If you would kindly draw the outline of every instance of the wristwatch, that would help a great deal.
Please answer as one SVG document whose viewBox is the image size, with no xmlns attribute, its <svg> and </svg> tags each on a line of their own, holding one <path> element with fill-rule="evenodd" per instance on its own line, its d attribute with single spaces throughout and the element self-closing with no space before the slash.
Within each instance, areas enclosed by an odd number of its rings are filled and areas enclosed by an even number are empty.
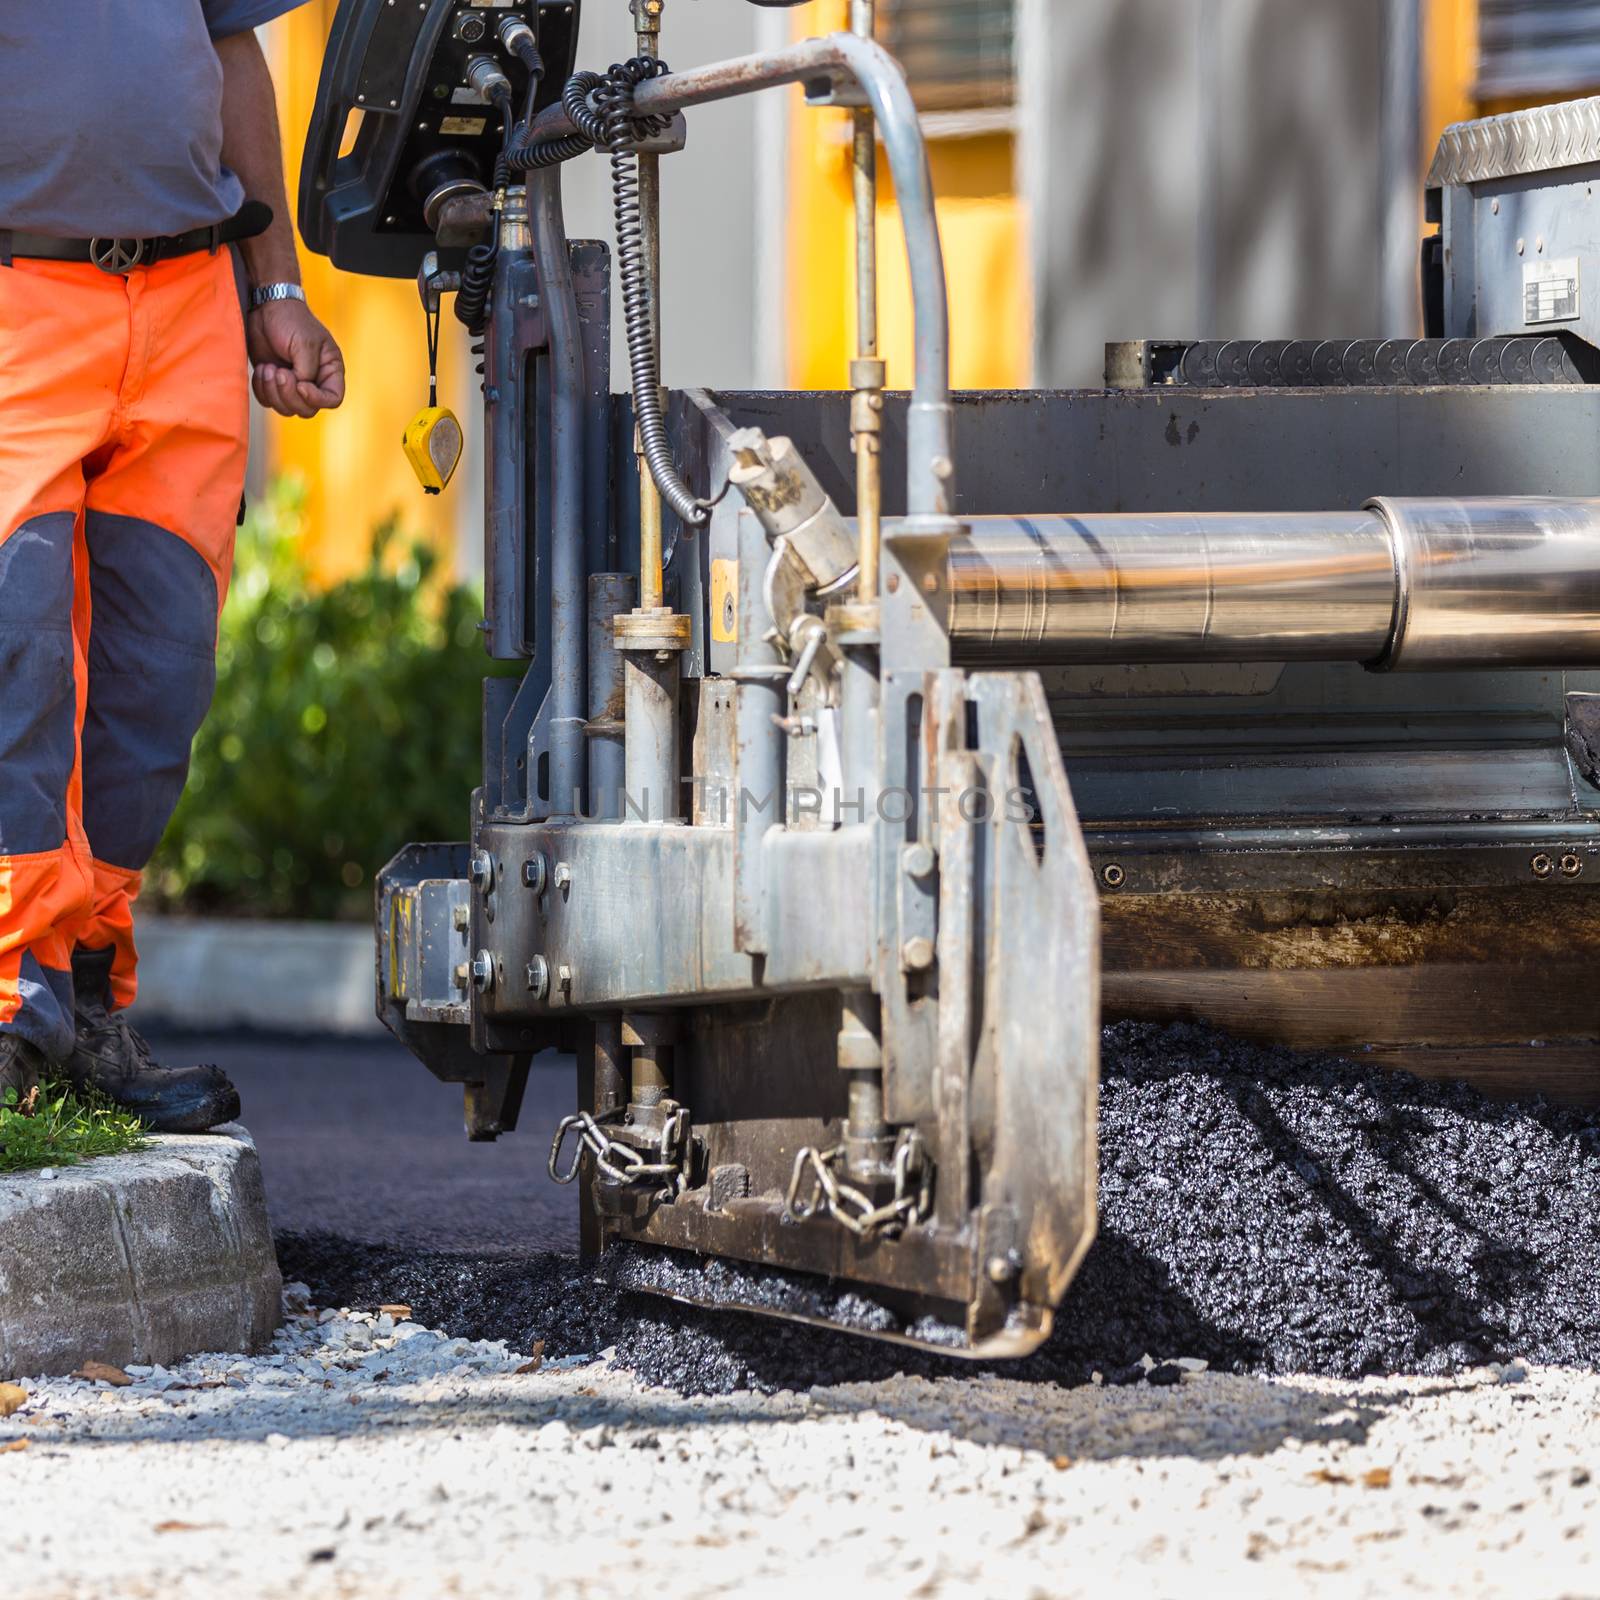
<svg viewBox="0 0 1600 1600">
<path fill-rule="evenodd" d="M 293 300 L 305 303 L 307 298 L 301 285 L 288 282 L 277 282 L 252 286 L 250 292 L 250 309 L 254 310 L 273 302 Z"/>
</svg>

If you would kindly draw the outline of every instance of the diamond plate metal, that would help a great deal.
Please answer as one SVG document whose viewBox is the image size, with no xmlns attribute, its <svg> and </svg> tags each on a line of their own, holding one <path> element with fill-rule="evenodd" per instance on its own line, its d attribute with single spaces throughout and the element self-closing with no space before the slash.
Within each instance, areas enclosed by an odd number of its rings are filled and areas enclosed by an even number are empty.
<svg viewBox="0 0 1600 1600">
<path fill-rule="evenodd" d="M 1558 103 L 1451 125 L 1442 134 L 1425 182 L 1430 189 L 1530 174 L 1600 161 L 1600 96 Z"/>
</svg>

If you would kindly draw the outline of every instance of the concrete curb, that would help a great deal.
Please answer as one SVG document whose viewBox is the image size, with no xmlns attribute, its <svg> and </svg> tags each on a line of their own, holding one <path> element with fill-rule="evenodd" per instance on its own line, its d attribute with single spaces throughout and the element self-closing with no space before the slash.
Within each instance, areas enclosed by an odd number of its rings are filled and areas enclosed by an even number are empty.
<svg viewBox="0 0 1600 1600">
<path fill-rule="evenodd" d="M 89 1360 L 168 1365 L 204 1351 L 254 1352 L 267 1346 L 280 1320 L 281 1287 L 256 1149 L 243 1127 L 232 1125 L 213 1135 L 155 1137 L 149 1150 L 57 1169 L 51 1178 L 33 1172 L 0 1177 L 0 1378 L 65 1375 Z"/>
<path fill-rule="evenodd" d="M 165 918 L 140 915 L 136 929 L 140 958 L 138 1000 L 133 1015 L 136 1023 L 206 1031 L 241 1027 L 280 1032 L 356 1035 L 380 1032 L 374 1009 L 374 938 L 368 925 L 254 920 Z"/>
</svg>

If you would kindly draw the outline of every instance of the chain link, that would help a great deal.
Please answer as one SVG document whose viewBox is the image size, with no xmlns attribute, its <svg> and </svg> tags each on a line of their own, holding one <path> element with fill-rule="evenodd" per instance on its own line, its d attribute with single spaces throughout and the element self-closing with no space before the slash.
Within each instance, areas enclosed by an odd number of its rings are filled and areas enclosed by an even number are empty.
<svg viewBox="0 0 1600 1600">
<path fill-rule="evenodd" d="M 860 1239 L 899 1233 L 908 1222 L 923 1220 L 931 1211 L 934 1172 L 917 1131 L 902 1132 L 893 1157 L 894 1198 L 878 1206 L 865 1192 L 843 1180 L 835 1169 L 846 1157 L 843 1144 L 822 1152 L 810 1146 L 798 1150 L 786 1199 L 787 1213 L 797 1222 L 821 1215 L 830 1216 Z M 801 1198 L 809 1174 L 810 1194 Z"/>
<path fill-rule="evenodd" d="M 661 1198 L 670 1199 L 687 1190 L 692 1149 L 688 1107 L 674 1106 L 662 1129 L 655 1161 L 606 1132 L 606 1123 L 614 1124 L 622 1112 L 611 1113 L 602 1121 L 586 1111 L 567 1116 L 556 1129 L 547 1166 L 550 1177 L 559 1184 L 570 1184 L 577 1178 L 586 1151 L 592 1156 L 600 1181 L 620 1188 L 662 1182 Z M 561 1153 L 569 1132 L 579 1130 L 578 1142 L 570 1165 L 563 1171 L 560 1165 Z"/>
</svg>

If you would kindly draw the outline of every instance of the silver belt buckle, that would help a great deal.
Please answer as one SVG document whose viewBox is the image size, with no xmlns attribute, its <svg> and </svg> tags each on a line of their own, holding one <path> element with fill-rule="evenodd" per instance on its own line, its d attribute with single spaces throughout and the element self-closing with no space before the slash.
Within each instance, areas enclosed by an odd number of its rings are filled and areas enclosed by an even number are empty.
<svg viewBox="0 0 1600 1600">
<path fill-rule="evenodd" d="M 125 276 L 146 260 L 148 240 L 128 237 L 95 237 L 90 240 L 89 249 L 91 262 L 101 271 L 111 275 Z"/>
</svg>

